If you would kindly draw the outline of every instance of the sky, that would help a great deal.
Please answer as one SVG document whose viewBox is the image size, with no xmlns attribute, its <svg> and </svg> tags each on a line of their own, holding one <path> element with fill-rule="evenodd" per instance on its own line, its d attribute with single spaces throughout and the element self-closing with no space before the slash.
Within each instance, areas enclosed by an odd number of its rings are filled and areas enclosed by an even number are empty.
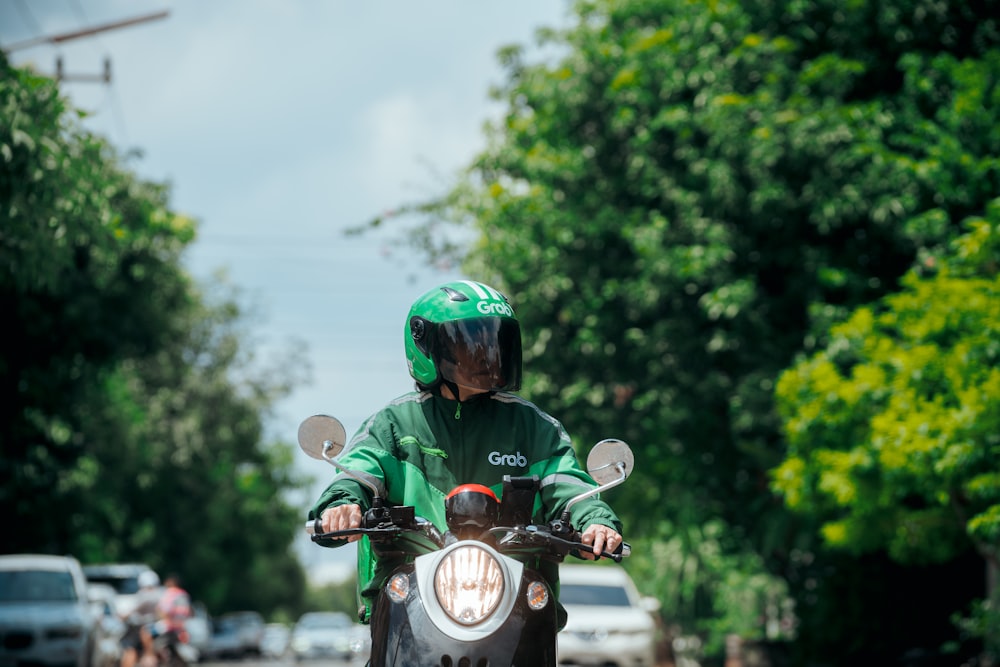
<svg viewBox="0 0 1000 667">
<path fill-rule="evenodd" d="M 53 75 L 60 57 L 67 77 L 62 90 L 74 106 L 90 112 L 84 126 L 108 138 L 121 151 L 137 149 L 142 155 L 129 166 L 143 178 L 171 185 L 171 208 L 199 221 L 199 237 L 184 259 L 189 272 L 205 285 L 223 270 L 254 314 L 251 345 L 263 361 L 292 346 L 303 351 L 311 379 L 279 404 L 268 429 L 278 437 L 293 443 L 301 419 L 319 413 L 335 415 L 351 435 L 367 416 L 412 387 L 403 352 L 403 324 L 411 302 L 441 282 L 464 277 L 456 268 L 426 267 L 419 257 L 390 247 L 391 231 L 346 238 L 344 231 L 405 203 L 440 195 L 485 144 L 484 123 L 502 111 L 487 93 L 505 77 L 495 54 L 503 45 L 522 44 L 529 58 L 542 57 L 533 40 L 538 27 L 566 27 L 570 19 L 566 0 L 352 2 L 335 0 L 0 0 L 0 44 L 6 49 L 40 36 L 53 36 L 166 11 L 168 16 L 58 44 L 41 44 L 8 52 L 10 62 Z M 353 552 L 315 548 L 306 540 L 296 550 L 318 580 L 339 576 L 353 561 Z M 310 502 L 334 470 L 297 453 L 297 466 L 316 477 Z M 100 74 L 109 60 L 112 82 L 74 81 L 75 76 Z"/>
</svg>

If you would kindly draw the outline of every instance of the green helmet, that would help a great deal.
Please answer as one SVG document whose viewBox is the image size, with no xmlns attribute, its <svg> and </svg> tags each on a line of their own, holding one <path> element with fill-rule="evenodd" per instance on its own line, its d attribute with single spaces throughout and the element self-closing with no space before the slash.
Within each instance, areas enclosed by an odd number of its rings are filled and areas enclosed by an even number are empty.
<svg viewBox="0 0 1000 667">
<path fill-rule="evenodd" d="M 407 318 L 404 335 L 406 356 L 410 374 L 421 387 L 433 387 L 445 382 L 488 391 L 517 391 L 521 384 L 521 339 L 519 323 L 507 298 L 497 290 L 481 283 L 470 281 L 456 281 L 437 287 L 421 296 L 411 307 Z"/>
</svg>

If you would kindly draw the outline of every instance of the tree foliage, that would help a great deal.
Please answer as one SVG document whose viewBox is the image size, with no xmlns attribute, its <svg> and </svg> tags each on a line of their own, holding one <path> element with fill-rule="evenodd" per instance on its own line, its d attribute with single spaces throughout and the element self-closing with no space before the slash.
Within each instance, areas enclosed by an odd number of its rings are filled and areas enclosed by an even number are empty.
<svg viewBox="0 0 1000 667">
<path fill-rule="evenodd" d="M 0 57 L 0 306 L 5 312 L 5 345 L 0 355 L 0 510 L 4 518 L 3 552 L 71 553 L 84 562 L 144 561 L 164 573 L 179 572 L 189 589 L 214 612 L 245 608 L 271 609 L 300 605 L 304 587 L 303 572 L 290 551 L 298 516 L 282 495 L 296 487 L 288 446 L 268 442 L 262 426 L 269 410 L 295 378 L 287 370 L 262 368 L 245 351 L 244 316 L 232 297 L 210 298 L 201 293 L 181 267 L 182 252 L 195 238 L 195 222 L 169 209 L 167 187 L 139 179 L 106 141 L 83 130 L 54 81 L 10 66 Z"/>
<path fill-rule="evenodd" d="M 901 590 L 928 572 L 907 570 L 876 553 L 863 562 L 824 551 L 811 516 L 789 514 L 770 487 L 770 471 L 784 460 L 785 443 L 774 399 L 775 381 L 798 356 L 825 348 L 830 324 L 900 288 L 901 277 L 962 233 L 961 220 L 979 214 L 1000 189 L 998 181 L 1000 36 L 996 1 L 945 4 L 922 0 L 858 1 L 848 7 L 835 0 L 789 1 L 583 0 L 574 4 L 575 24 L 564 31 L 541 30 L 539 39 L 558 56 L 530 64 L 516 46 L 501 52 L 507 78 L 494 92 L 507 111 L 488 131 L 489 145 L 470 168 L 467 179 L 440 200 L 410 207 L 430 220 L 415 239 L 435 253 L 441 228 L 453 222 L 477 230 L 477 240 L 465 254 L 467 273 L 502 285 L 514 300 L 526 334 L 527 394 L 563 420 L 583 443 L 614 433 L 637 448 L 638 478 L 614 496 L 630 531 L 653 533 L 661 520 L 680 527 L 723 522 L 725 549 L 752 551 L 785 579 L 809 621 L 800 625 L 800 643 L 808 654 L 836 662 L 841 655 L 893 658 L 916 643 L 947 633 L 947 613 L 914 606 L 894 610 L 892 624 L 871 623 L 881 606 L 866 607 L 865 572 Z M 844 583 L 836 595 L 817 602 L 815 584 L 822 579 Z M 914 628 L 934 625 L 941 632 L 917 634 Z M 666 599 L 668 614 L 682 608 Z"/>
<path fill-rule="evenodd" d="M 792 508 L 824 517 L 823 533 L 828 543 L 862 552 L 883 548 L 900 561 L 944 561 L 966 548 L 971 538 L 983 555 L 995 560 L 1000 539 L 1000 315 L 1000 280 L 994 255 L 977 271 L 957 271 L 948 259 L 936 263 L 930 277 L 914 271 L 903 280 L 903 290 L 855 311 L 848 320 L 834 327 L 827 348 L 783 374 L 776 390 L 785 420 L 789 454 L 775 472 L 776 485 Z M 1000 246 L 1000 200 L 992 207 L 991 220 L 974 221 L 974 235 L 960 239 L 959 247 L 984 246 L 996 252 Z"/>
<path fill-rule="evenodd" d="M 987 561 L 995 579 L 1000 563 L 1000 311 L 1000 200 L 993 200 L 986 218 L 969 221 L 970 232 L 956 240 L 949 254 L 907 274 L 901 291 L 855 311 L 846 321 L 832 328 L 828 347 L 783 373 L 776 389 L 789 447 L 785 461 L 775 470 L 775 485 L 793 510 L 819 517 L 827 544 L 861 554 L 883 550 L 897 561 L 922 563 L 954 560 L 972 547 Z"/>
</svg>

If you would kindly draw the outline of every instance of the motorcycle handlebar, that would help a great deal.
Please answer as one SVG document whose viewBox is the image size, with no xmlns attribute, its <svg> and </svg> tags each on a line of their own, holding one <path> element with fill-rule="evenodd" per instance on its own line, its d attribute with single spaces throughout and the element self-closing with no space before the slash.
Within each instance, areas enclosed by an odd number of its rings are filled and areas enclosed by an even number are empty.
<svg viewBox="0 0 1000 667">
<path fill-rule="evenodd" d="M 398 528 L 391 527 L 385 528 L 365 528 L 361 527 L 341 530 L 323 533 L 318 519 L 305 522 L 305 531 L 314 539 L 332 539 L 330 540 L 343 539 L 355 535 L 367 535 L 371 536 L 378 535 L 395 534 L 399 532 Z"/>
<path fill-rule="evenodd" d="M 600 557 L 604 558 L 608 558 L 618 563 L 622 562 L 622 559 L 631 555 L 631 548 L 628 543 L 622 542 L 614 552 L 601 551 Z"/>
<path fill-rule="evenodd" d="M 612 553 L 605 550 L 597 557 L 602 558 L 607 558 L 621 564 L 622 559 L 631 555 L 631 548 L 628 543 L 622 542 Z M 581 555 L 581 553 L 592 553 L 592 551 L 581 547 L 588 546 L 580 542 L 575 542 L 577 555 Z"/>
<path fill-rule="evenodd" d="M 340 539 L 355 535 L 370 535 L 378 533 L 396 532 L 396 529 L 390 528 L 375 529 L 369 528 L 357 528 L 340 530 L 329 533 L 323 533 L 320 518 L 305 522 L 305 529 L 308 534 L 315 539 L 317 535 L 330 539 Z M 614 552 L 603 551 L 600 555 L 601 558 L 607 558 L 619 563 L 622 559 L 631 555 L 631 547 L 628 543 L 623 541 Z M 581 551 L 580 547 L 585 545 L 577 541 L 566 540 L 550 534 L 545 537 L 549 540 L 563 543 L 572 550 Z M 533 535 L 541 535 L 534 531 Z"/>
</svg>

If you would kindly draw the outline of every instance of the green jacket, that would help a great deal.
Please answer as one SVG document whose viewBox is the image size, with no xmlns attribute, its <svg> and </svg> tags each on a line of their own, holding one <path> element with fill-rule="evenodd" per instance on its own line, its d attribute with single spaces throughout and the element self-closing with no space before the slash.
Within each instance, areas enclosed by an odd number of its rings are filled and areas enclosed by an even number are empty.
<svg viewBox="0 0 1000 667">
<path fill-rule="evenodd" d="M 444 497 L 458 484 L 477 483 L 490 487 L 500 498 L 503 475 L 537 475 L 542 482 L 534 510 L 534 521 L 541 522 L 559 518 L 568 500 L 597 485 L 579 465 L 568 434 L 558 421 L 529 402 L 513 394 L 500 392 L 480 395 L 461 403 L 424 391 L 402 395 L 366 421 L 337 460 L 341 464 L 373 481 L 388 504 L 414 506 L 417 515 L 432 521 L 442 532 L 446 529 Z M 321 514 L 325 508 L 342 504 L 358 504 L 364 511 L 370 507 L 370 490 L 341 473 L 333 479 L 309 513 L 310 520 Z M 359 548 L 359 590 L 366 599 L 374 597 L 397 562 L 377 563 L 363 538 Z M 610 507 L 595 497 L 575 504 L 571 510 L 572 524 L 582 531 L 591 524 L 602 524 L 621 532 L 621 523 Z M 341 546 L 345 541 L 330 541 L 324 546 Z"/>
</svg>

